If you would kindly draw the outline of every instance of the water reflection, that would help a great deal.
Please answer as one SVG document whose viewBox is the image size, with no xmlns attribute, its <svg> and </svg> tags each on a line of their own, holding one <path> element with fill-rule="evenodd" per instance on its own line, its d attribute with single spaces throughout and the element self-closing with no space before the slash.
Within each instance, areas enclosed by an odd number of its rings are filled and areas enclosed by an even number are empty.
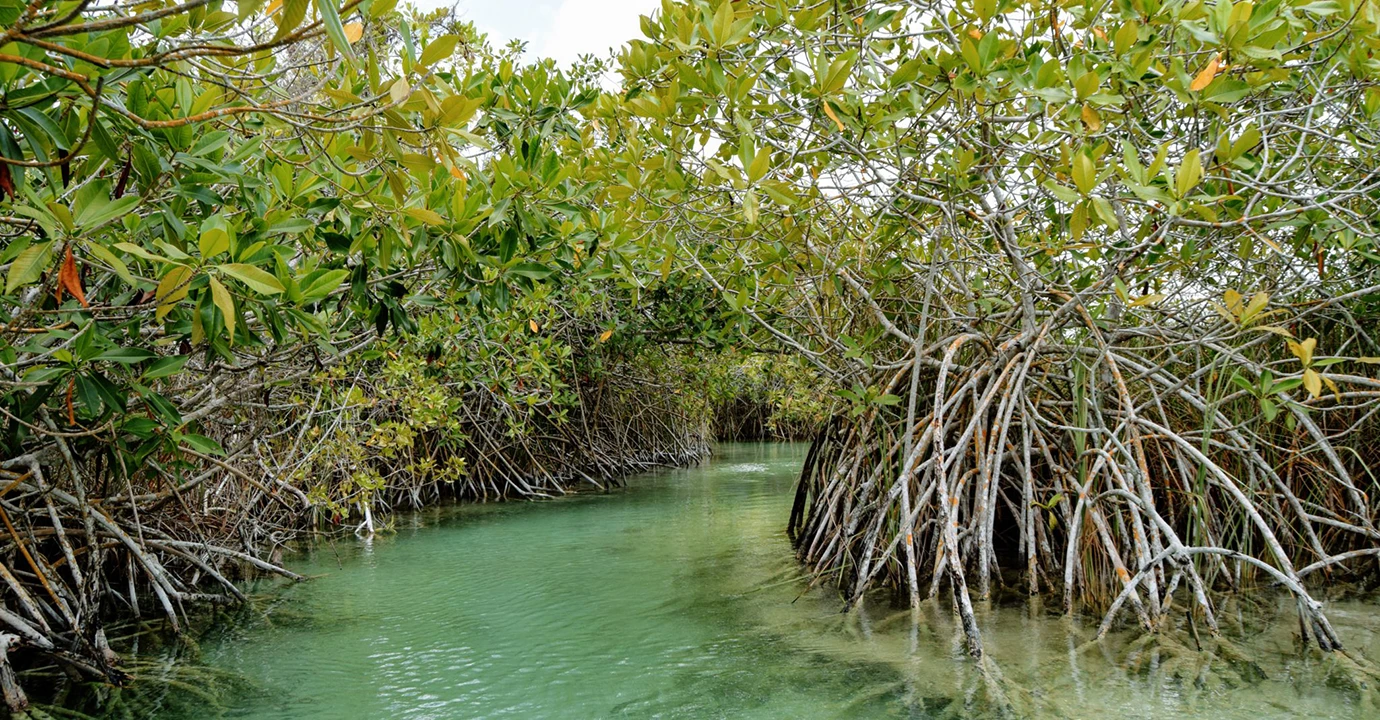
<svg viewBox="0 0 1380 720">
<path fill-rule="evenodd" d="M 726 446 L 708 467 L 657 473 L 635 479 L 626 490 L 535 504 L 496 505 L 432 511 L 403 519 L 395 535 L 321 546 L 291 562 L 295 570 L 324 577 L 284 591 L 263 614 L 247 622 L 228 623 L 202 643 L 201 662 L 246 676 L 253 688 L 234 687 L 227 718 L 907 718 L 988 716 L 1001 706 L 1027 717 L 1165 718 L 1373 717 L 1327 659 L 1295 650 L 1288 622 L 1264 622 L 1259 608 L 1241 607 L 1229 636 L 1242 655 L 1202 654 L 1168 639 L 1120 637 L 1089 644 L 1096 621 L 1073 624 L 1035 603 L 988 609 L 980 618 L 993 665 L 981 673 L 967 660 L 951 614 L 943 604 L 901 610 L 877 601 L 844 616 L 832 592 L 807 589 L 782 530 L 802 446 Z M 1373 603 L 1353 602 L 1335 606 L 1331 616 L 1354 653 L 1380 657 L 1380 617 Z M 153 717 L 205 717 L 168 708 Z"/>
</svg>

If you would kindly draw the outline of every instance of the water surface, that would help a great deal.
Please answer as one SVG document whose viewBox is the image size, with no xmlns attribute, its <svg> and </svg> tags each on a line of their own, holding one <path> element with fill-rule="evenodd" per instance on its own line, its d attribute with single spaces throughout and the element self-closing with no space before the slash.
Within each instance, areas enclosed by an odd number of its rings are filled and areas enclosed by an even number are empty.
<svg viewBox="0 0 1380 720">
<path fill-rule="evenodd" d="M 708 465 L 635 477 L 625 489 L 542 502 L 449 508 L 405 517 L 395 532 L 367 541 L 335 542 L 287 559 L 291 568 L 319 578 L 281 591 L 247 621 L 225 624 L 202 642 L 199 661 L 243 676 L 223 716 L 260 719 L 412 718 L 900 718 L 989 716 L 995 712 L 990 687 L 965 658 L 946 605 L 900 611 L 880 601 L 845 616 L 831 591 L 808 589 L 782 530 L 805 447 L 796 445 L 723 445 Z M 1260 611 L 1224 610 L 1228 631 L 1257 663 L 1234 663 L 1117 638 L 1087 645 L 1095 619 L 1072 623 L 1048 611 L 1021 605 L 983 611 L 985 639 L 1018 714 L 1035 717 L 1213 718 L 1320 717 L 1361 718 L 1371 713 L 1328 660 L 1295 649 L 1287 622 L 1263 622 Z M 1380 618 L 1373 604 L 1354 602 L 1334 607 L 1333 619 L 1354 653 L 1380 658 Z"/>
</svg>

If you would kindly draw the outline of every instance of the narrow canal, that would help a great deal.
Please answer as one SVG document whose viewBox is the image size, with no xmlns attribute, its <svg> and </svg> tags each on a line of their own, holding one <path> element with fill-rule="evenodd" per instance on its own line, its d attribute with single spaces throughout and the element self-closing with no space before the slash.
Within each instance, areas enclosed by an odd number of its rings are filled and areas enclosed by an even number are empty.
<svg viewBox="0 0 1380 720">
<path fill-rule="evenodd" d="M 196 661 L 212 678 L 234 678 L 234 692 L 215 694 L 224 718 L 861 718 L 984 717 L 994 714 L 990 687 L 961 652 L 945 602 L 914 612 L 879 601 L 845 616 L 831 590 L 807 588 L 783 531 L 803 445 L 729 445 L 702 467 L 655 472 L 631 479 L 626 489 L 549 501 L 449 508 L 404 517 L 396 531 L 369 541 L 339 541 L 287 559 L 293 569 L 320 577 L 276 593 L 245 621 L 222 624 L 203 638 Z M 1096 620 L 1070 623 L 1053 610 L 1019 603 L 982 612 L 987 645 L 1019 716 L 1161 718 L 1367 717 L 1370 712 L 1324 658 L 1294 648 L 1288 619 L 1269 621 L 1272 608 L 1228 606 L 1227 635 L 1255 661 L 1236 662 L 1136 643 L 1130 635 L 1088 645 Z M 1373 601 L 1334 605 L 1331 615 L 1354 652 L 1380 658 L 1380 616 Z M 160 718 L 207 714 L 208 704 L 184 702 L 191 687 L 171 688 L 153 703 Z M 186 662 L 185 654 L 166 665 L 169 673 Z"/>
</svg>

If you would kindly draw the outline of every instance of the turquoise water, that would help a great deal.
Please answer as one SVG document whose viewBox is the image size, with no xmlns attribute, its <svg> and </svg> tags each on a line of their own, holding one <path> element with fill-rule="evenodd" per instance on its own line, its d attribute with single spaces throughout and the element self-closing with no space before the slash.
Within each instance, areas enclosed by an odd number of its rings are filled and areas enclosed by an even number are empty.
<svg viewBox="0 0 1380 720">
<path fill-rule="evenodd" d="M 1026 717 L 1153 718 L 1372 717 L 1331 661 L 1293 648 L 1288 619 L 1266 624 L 1225 607 L 1228 630 L 1258 663 L 1235 663 L 1118 638 L 1086 646 L 1096 620 L 1073 623 L 1027 604 L 982 611 L 988 649 L 1004 681 L 990 683 L 965 659 L 947 605 L 899 611 L 882 601 L 844 616 L 834 593 L 807 588 L 783 530 L 804 447 L 793 445 L 725 445 L 706 466 L 633 477 L 626 489 L 544 502 L 461 507 L 406 516 L 395 530 L 369 541 L 339 541 L 287 559 L 291 568 L 318 578 L 272 593 L 272 600 L 245 620 L 224 624 L 203 640 L 197 662 L 243 678 L 223 701 L 223 717 L 265 719 L 396 718 L 868 718 L 987 717 L 1003 707 Z M 1373 604 L 1355 602 L 1334 607 L 1334 621 L 1354 652 L 1380 658 L 1380 615 Z M 994 703 L 996 686 L 1010 703 Z M 186 717 L 167 709 L 158 717 Z"/>
</svg>

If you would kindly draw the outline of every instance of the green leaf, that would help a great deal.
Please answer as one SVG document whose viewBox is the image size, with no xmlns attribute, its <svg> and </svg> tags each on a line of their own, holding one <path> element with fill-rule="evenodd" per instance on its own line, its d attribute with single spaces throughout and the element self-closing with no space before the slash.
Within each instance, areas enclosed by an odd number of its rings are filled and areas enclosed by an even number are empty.
<svg viewBox="0 0 1380 720">
<path fill-rule="evenodd" d="M 218 214 L 209 217 L 202 223 L 199 241 L 199 248 L 203 259 L 208 259 L 227 251 L 230 249 L 231 238 L 224 217 Z"/>
<path fill-rule="evenodd" d="M 1186 197 L 1193 188 L 1197 186 L 1202 176 L 1202 167 L 1198 149 L 1193 149 L 1186 154 L 1181 164 L 1176 177 L 1176 188 L 1179 198 Z"/>
<path fill-rule="evenodd" d="M 327 272 L 315 279 L 306 287 L 302 291 L 302 303 L 311 303 L 327 296 L 341 284 L 349 275 L 349 270 L 337 269 Z"/>
<path fill-rule="evenodd" d="M 1119 221 L 1112 206 L 1108 200 L 1102 197 L 1093 197 L 1091 200 L 1092 206 L 1097 215 L 1108 227 L 1115 228 L 1119 227 Z"/>
<path fill-rule="evenodd" d="M 128 432 L 138 437 L 146 439 L 150 437 L 161 427 L 157 422 L 145 417 L 131 417 L 124 421 L 122 428 L 126 432 Z"/>
<path fill-rule="evenodd" d="M 12 242 L 6 247 L 0 250 L 0 265 L 6 265 L 31 245 L 31 238 L 25 237 L 22 237 Z"/>
<path fill-rule="evenodd" d="M 968 37 L 964 37 L 961 43 L 960 50 L 960 54 L 973 71 L 979 75 L 983 74 L 984 67 L 977 48 L 972 39 Z"/>
<path fill-rule="evenodd" d="M 434 226 L 441 225 L 446 222 L 444 217 L 434 211 L 424 208 L 405 208 L 401 211 L 408 216 L 422 222 L 427 225 Z"/>
<path fill-rule="evenodd" d="M 11 262 L 6 284 L 6 294 L 11 293 L 18 288 L 38 280 L 51 263 L 51 251 L 54 243 L 50 241 L 28 246 Z"/>
<path fill-rule="evenodd" d="M 126 215 L 139 204 L 140 198 L 136 195 L 128 195 L 117 200 L 102 204 L 98 203 L 84 206 L 77 210 L 74 220 L 76 225 L 82 229 L 89 230 L 98 227 L 111 220 Z"/>
<path fill-rule="evenodd" d="M 506 270 L 510 274 L 537 280 L 543 279 L 551 275 L 554 271 L 543 265 L 535 263 L 520 263 Z"/>
<path fill-rule="evenodd" d="M 333 0 L 315 0 L 315 4 L 334 47 L 349 61 L 353 63 L 356 59 L 351 45 L 346 36 L 342 22 Z"/>
<path fill-rule="evenodd" d="M 782 206 L 789 207 L 795 205 L 798 201 L 791 186 L 787 183 L 770 180 L 765 180 L 761 186 L 765 193 L 773 200 Z"/>
<path fill-rule="evenodd" d="M 15 205 L 12 210 L 16 215 L 20 215 L 35 220 L 48 236 L 54 236 L 58 234 L 58 230 L 57 219 L 49 212 L 44 209 L 33 207 L 26 205 Z"/>
<path fill-rule="evenodd" d="M 284 0 L 278 15 L 278 28 L 273 40 L 278 41 L 291 34 L 302 22 L 305 17 L 308 6 L 308 0 Z"/>
<path fill-rule="evenodd" d="M 181 441 L 194 450 L 203 454 L 210 455 L 223 456 L 225 452 L 221 445 L 213 439 L 198 434 L 190 433 L 182 434 Z"/>
<path fill-rule="evenodd" d="M 770 151 L 765 148 L 759 149 L 748 168 L 748 176 L 749 182 L 756 182 L 764 176 L 770 170 Z"/>
<path fill-rule="evenodd" d="M 260 294 L 267 295 L 282 293 L 285 288 L 275 276 L 255 266 L 241 263 L 230 263 L 217 266 L 220 271 L 240 281 L 253 290 Z"/>
<path fill-rule="evenodd" d="M 1075 203 L 1079 201 L 1080 197 L 1078 193 L 1073 189 L 1060 184 L 1051 178 L 1044 183 L 1044 187 L 1060 200 L 1067 203 Z"/>
<path fill-rule="evenodd" d="M 237 0 L 236 4 L 237 8 L 237 16 L 239 20 L 243 20 L 255 14 L 264 4 L 266 0 Z"/>
<path fill-rule="evenodd" d="M 154 352 L 140 348 L 116 348 L 104 352 L 91 359 L 98 361 L 114 362 L 127 365 L 135 364 L 158 356 Z"/>
<path fill-rule="evenodd" d="M 133 286 L 136 282 L 125 263 L 111 251 L 99 243 L 91 242 L 85 245 L 86 251 L 112 268 L 119 277 L 127 284 Z"/>
<path fill-rule="evenodd" d="M 452 55 L 460 38 L 455 35 L 443 35 L 431 41 L 423 50 L 419 58 L 418 63 L 423 66 L 429 66 Z"/>
<path fill-rule="evenodd" d="M 65 206 L 56 202 L 51 202 L 47 204 L 49 210 L 62 224 L 65 229 L 70 233 L 76 231 L 76 226 L 71 211 Z M 105 199 L 100 199 L 100 204 L 102 208 L 105 203 Z"/>
<path fill-rule="evenodd" d="M 146 260 L 167 264 L 172 263 L 170 259 L 150 252 L 140 246 L 127 242 L 115 243 L 114 247 L 131 254 Z"/>
<path fill-rule="evenodd" d="M 1093 160 L 1085 152 L 1077 152 L 1073 159 L 1072 175 L 1075 183 L 1081 193 L 1085 195 L 1089 194 L 1096 185 L 1097 173 Z"/>
<path fill-rule="evenodd" d="M 164 357 L 150 364 L 140 377 L 145 380 L 150 380 L 169 376 L 180 371 L 189 359 L 188 355 L 177 355 L 179 356 Z"/>
</svg>

